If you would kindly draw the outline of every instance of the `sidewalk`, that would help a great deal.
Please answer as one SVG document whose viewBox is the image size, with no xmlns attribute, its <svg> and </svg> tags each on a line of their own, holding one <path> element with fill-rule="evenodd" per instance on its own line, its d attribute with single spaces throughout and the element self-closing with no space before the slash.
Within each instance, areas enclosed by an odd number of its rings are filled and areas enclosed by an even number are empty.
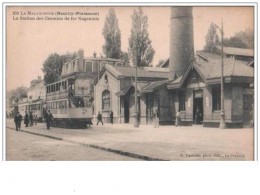
<svg viewBox="0 0 260 195">
<path fill-rule="evenodd" d="M 22 129 L 30 132 L 58 138 L 68 141 L 83 144 L 90 147 L 94 146 L 100 149 L 105 149 L 120 152 L 126 155 L 131 154 L 139 156 L 148 157 L 152 159 L 171 160 L 253 160 L 253 129 L 230 129 L 204 128 L 201 126 L 181 127 L 167 126 L 160 126 L 160 128 L 154 128 L 148 125 L 142 125 L 138 128 L 134 128 L 131 124 L 117 124 L 113 125 L 109 124 L 104 124 L 104 126 L 97 126 L 95 125 L 87 129 L 73 129 L 51 128 L 51 131 L 46 130 L 45 124 L 39 123 L 37 126 L 29 127 L 28 128 L 22 127 Z M 8 120 L 7 123 L 7 127 L 14 127 L 13 122 Z"/>
</svg>

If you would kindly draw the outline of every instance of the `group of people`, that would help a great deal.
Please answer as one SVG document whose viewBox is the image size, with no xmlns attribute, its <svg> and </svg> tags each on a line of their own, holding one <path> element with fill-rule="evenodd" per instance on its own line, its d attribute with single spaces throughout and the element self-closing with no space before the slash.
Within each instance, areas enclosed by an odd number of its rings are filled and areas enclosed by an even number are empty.
<svg viewBox="0 0 260 195">
<path fill-rule="evenodd" d="M 31 111 L 28 115 L 27 111 L 25 111 L 24 121 L 25 127 L 28 127 L 28 125 L 33 126 L 34 124 L 37 125 L 38 117 L 35 113 L 34 115 Z M 19 130 L 21 130 L 21 123 L 23 119 L 23 118 L 19 111 L 14 117 L 14 120 L 17 132 Z M 48 130 L 50 129 L 50 125 L 53 120 L 53 117 L 49 110 L 48 111 L 45 116 L 46 125 Z"/>
<path fill-rule="evenodd" d="M 34 124 L 37 125 L 38 118 L 37 114 L 33 114 L 31 111 L 29 114 L 29 116 L 26 110 L 25 112 L 24 121 L 25 126 L 28 127 L 28 125 L 33 126 Z"/>
</svg>

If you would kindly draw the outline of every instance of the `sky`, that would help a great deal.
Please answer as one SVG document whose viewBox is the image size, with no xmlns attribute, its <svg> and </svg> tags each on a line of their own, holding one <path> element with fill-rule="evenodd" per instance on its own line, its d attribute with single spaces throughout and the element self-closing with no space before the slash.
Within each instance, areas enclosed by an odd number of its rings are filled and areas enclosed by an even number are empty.
<svg viewBox="0 0 260 195">
<path fill-rule="evenodd" d="M 7 91 L 20 86 L 24 86 L 29 87 L 31 80 L 35 79 L 39 76 L 43 76 L 41 69 L 44 61 L 50 54 L 54 53 L 63 54 L 76 51 L 83 49 L 86 57 L 91 57 L 95 51 L 99 57 L 103 53 L 102 48 L 104 42 L 104 38 L 102 34 L 105 18 L 110 7 L 9 7 L 7 10 L 7 60 L 6 69 Z M 202 50 L 205 44 L 205 36 L 212 21 L 220 26 L 223 18 L 225 38 L 232 36 L 237 32 L 242 31 L 248 28 L 253 29 L 254 24 L 253 7 L 193 7 L 194 43 L 195 50 Z M 160 59 L 166 59 L 169 57 L 170 23 L 170 7 L 143 7 L 143 11 L 148 17 L 148 25 L 149 36 L 152 42 L 152 46 L 155 50 L 153 65 L 156 65 Z M 40 12 L 84 12 L 99 13 L 98 17 L 99 21 L 80 21 L 76 20 L 60 21 L 54 21 L 46 20 L 42 21 L 26 20 L 13 20 L 18 15 L 13 15 L 13 11 L 25 12 L 29 11 Z M 121 47 L 122 51 L 128 51 L 128 40 L 130 36 L 132 22 L 131 17 L 133 11 L 137 7 L 114 7 L 119 23 L 119 27 L 121 31 Z"/>
</svg>

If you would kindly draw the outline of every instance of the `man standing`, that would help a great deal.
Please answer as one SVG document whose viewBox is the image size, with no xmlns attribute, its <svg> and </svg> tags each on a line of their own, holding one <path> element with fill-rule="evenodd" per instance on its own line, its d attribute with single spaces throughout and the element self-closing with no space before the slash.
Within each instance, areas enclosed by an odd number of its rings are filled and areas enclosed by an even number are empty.
<svg viewBox="0 0 260 195">
<path fill-rule="evenodd" d="M 30 126 L 33 126 L 33 115 L 31 111 L 29 117 L 30 122 Z"/>
<path fill-rule="evenodd" d="M 156 108 L 155 110 L 154 117 L 154 128 L 159 128 L 159 112 Z"/>
<path fill-rule="evenodd" d="M 102 115 L 99 111 L 98 114 L 97 118 L 98 120 L 97 124 L 98 126 L 99 122 L 101 122 L 103 126 Z"/>
<path fill-rule="evenodd" d="M 176 112 L 176 116 L 175 125 L 176 127 L 181 125 L 180 111 L 179 109 L 177 113 Z"/>
<path fill-rule="evenodd" d="M 51 129 L 50 128 L 50 124 L 53 119 L 53 117 L 51 113 L 50 114 L 50 110 L 49 109 L 45 117 L 46 121 L 47 130 Z"/>
<path fill-rule="evenodd" d="M 16 131 L 18 131 L 18 115 L 19 111 L 14 117 L 15 127 L 16 125 Z"/>
<path fill-rule="evenodd" d="M 21 112 L 18 112 L 17 119 L 18 126 L 18 130 L 21 130 L 21 126 L 22 116 L 20 113 Z"/>
<path fill-rule="evenodd" d="M 29 121 L 29 117 L 26 110 L 25 112 L 24 123 L 26 126 L 27 128 L 28 126 Z"/>
<path fill-rule="evenodd" d="M 111 109 L 110 116 L 110 121 L 113 126 L 113 111 Z"/>
</svg>

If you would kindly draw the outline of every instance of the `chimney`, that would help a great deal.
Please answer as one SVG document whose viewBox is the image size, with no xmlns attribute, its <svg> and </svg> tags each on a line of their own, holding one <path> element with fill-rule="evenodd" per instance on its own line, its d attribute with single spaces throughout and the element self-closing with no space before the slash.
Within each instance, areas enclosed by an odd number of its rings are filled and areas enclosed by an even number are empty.
<svg viewBox="0 0 260 195">
<path fill-rule="evenodd" d="M 95 51 L 93 54 L 94 59 L 95 58 L 96 58 L 97 53 Z"/>
<path fill-rule="evenodd" d="M 78 69 L 79 71 L 83 71 L 84 56 L 84 50 L 82 49 L 81 48 L 78 52 L 79 61 L 78 64 Z"/>
<path fill-rule="evenodd" d="M 192 7 L 171 7 L 171 22 L 170 43 L 170 47 L 169 70 L 169 79 L 172 80 L 184 75 L 184 74 L 191 63 L 192 60 L 194 55 L 194 51 L 193 28 L 193 24 Z"/>
</svg>

